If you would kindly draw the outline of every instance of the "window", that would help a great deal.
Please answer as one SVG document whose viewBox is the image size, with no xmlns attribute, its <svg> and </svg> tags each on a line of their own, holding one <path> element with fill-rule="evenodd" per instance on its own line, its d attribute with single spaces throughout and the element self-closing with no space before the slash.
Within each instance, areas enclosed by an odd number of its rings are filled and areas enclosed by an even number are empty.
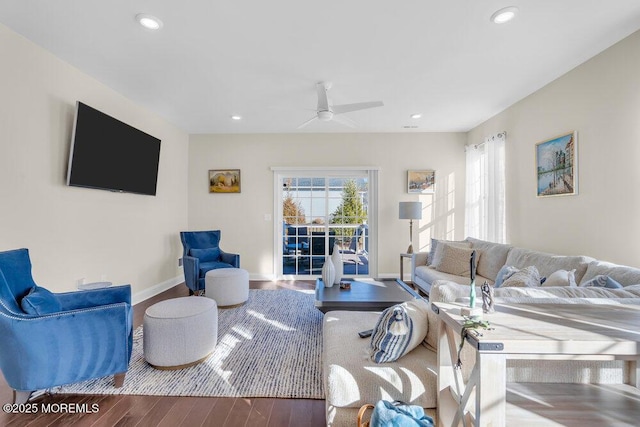
<svg viewBox="0 0 640 427">
<path fill-rule="evenodd" d="M 275 268 L 278 277 L 305 278 L 312 276 L 319 276 L 326 257 L 332 253 L 336 244 L 343 260 L 345 277 L 372 275 L 371 241 L 375 233 L 372 229 L 372 218 L 375 224 L 375 209 L 372 211 L 372 196 L 375 185 L 372 186 L 372 171 L 331 169 L 327 170 L 299 170 L 278 170 L 275 177 L 276 195 L 276 232 L 277 237 Z M 373 184 L 377 179 L 377 171 L 373 171 Z"/>
<path fill-rule="evenodd" d="M 506 132 L 502 132 L 488 138 L 481 144 L 466 147 L 466 198 L 465 221 L 465 232 L 467 236 L 500 243 L 506 243 L 505 198 L 505 148 Z"/>
</svg>

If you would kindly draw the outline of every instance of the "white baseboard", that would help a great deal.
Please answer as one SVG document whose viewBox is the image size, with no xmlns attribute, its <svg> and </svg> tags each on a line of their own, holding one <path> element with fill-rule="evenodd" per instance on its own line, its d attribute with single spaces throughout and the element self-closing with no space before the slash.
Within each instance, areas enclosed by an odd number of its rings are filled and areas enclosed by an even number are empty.
<svg viewBox="0 0 640 427">
<path fill-rule="evenodd" d="M 399 274 L 397 273 L 382 273 L 378 274 L 377 278 L 384 279 L 394 279 L 398 278 Z"/>
<path fill-rule="evenodd" d="M 249 276 L 249 280 L 264 281 L 275 281 L 276 279 L 275 275 L 273 274 L 258 274 L 250 273 Z"/>
<path fill-rule="evenodd" d="M 132 295 L 132 306 L 146 300 L 179 284 L 184 282 L 184 277 L 185 276 L 181 275 L 163 282 L 139 292 Z"/>
</svg>

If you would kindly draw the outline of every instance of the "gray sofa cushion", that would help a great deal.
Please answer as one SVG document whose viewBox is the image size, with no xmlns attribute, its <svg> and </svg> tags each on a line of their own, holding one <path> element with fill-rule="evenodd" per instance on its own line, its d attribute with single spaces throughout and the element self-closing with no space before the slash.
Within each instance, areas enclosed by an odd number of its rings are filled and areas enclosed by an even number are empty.
<svg viewBox="0 0 640 427">
<path fill-rule="evenodd" d="M 435 280 L 445 280 L 454 282 L 460 284 L 469 285 L 470 281 L 469 276 L 462 276 L 441 272 L 432 267 L 426 266 L 420 266 L 415 268 L 415 275 L 426 282 L 432 285 Z M 477 273 L 476 278 L 476 284 L 482 284 L 485 280 L 492 284 L 494 283 L 492 279 L 487 278 Z"/>
<path fill-rule="evenodd" d="M 427 258 L 427 265 L 431 265 L 434 261 L 434 259 L 437 249 L 439 243 L 441 242 L 461 247 L 471 247 L 471 243 L 466 240 L 459 241 L 443 240 L 439 239 L 431 238 L 431 243 Z"/>
<path fill-rule="evenodd" d="M 470 260 L 474 249 L 467 247 L 462 247 L 456 244 L 451 244 L 444 242 L 440 242 L 437 247 L 431 266 L 439 271 L 466 277 L 470 277 Z M 475 254 L 477 259 L 479 254 Z"/>
<path fill-rule="evenodd" d="M 640 298 L 640 285 L 633 285 L 620 289 L 614 289 L 598 287 L 547 287 L 527 288 L 519 287 L 499 288 L 494 291 L 495 298 L 518 298 L 522 299 L 527 298 L 535 299 L 558 298 L 605 298 L 609 299 L 624 298 Z M 430 301 L 453 302 L 460 298 L 468 297 L 468 286 L 462 286 L 458 284 L 447 281 L 437 281 L 433 283 L 430 295 Z M 476 294 L 480 295 L 480 289 L 478 286 Z"/>
<path fill-rule="evenodd" d="M 489 278 L 494 282 L 498 272 L 506 263 L 507 258 L 509 251 L 514 247 L 510 245 L 490 242 L 470 237 L 469 236 L 466 240 L 470 242 L 473 249 L 476 249 L 479 253 L 479 260 L 477 266 L 477 274 Z"/>
<path fill-rule="evenodd" d="M 375 312 L 343 311 L 332 311 L 325 314 L 323 324 L 323 373 L 327 408 L 357 408 L 367 403 L 374 403 L 382 399 L 399 400 L 426 408 L 436 408 L 437 370 L 436 353 L 422 344 L 395 362 L 379 364 L 373 362 L 368 355 L 369 339 L 361 339 L 356 332 L 373 328 L 380 314 Z"/>
<path fill-rule="evenodd" d="M 575 269 L 575 275 L 576 283 L 580 283 L 587 269 L 588 263 L 595 259 L 585 256 L 564 256 L 541 252 L 522 248 L 514 247 L 509 252 L 505 264 L 514 266 L 520 269 L 533 265 L 537 267 L 541 277 L 546 277 L 558 270 L 571 270 Z"/>
<path fill-rule="evenodd" d="M 506 297 L 502 298 L 495 298 L 495 304 L 530 304 L 534 303 L 539 304 L 582 304 L 605 305 L 640 305 L 640 298 L 563 298 L 553 297 L 545 298 L 523 297 Z M 469 298 L 467 297 L 455 299 L 459 303 L 468 304 Z"/>
<path fill-rule="evenodd" d="M 610 277 L 617 282 L 624 286 L 640 284 L 640 269 L 626 266 L 618 265 L 602 261 L 594 260 L 588 264 L 586 272 L 582 278 L 583 279 L 577 282 L 580 284 L 590 280 L 599 275 L 605 275 Z"/>
<path fill-rule="evenodd" d="M 503 288 L 514 287 L 528 287 L 535 288 L 540 286 L 540 275 L 536 267 L 532 265 L 524 268 L 514 273 L 504 280 L 502 284 L 499 289 Z"/>
</svg>

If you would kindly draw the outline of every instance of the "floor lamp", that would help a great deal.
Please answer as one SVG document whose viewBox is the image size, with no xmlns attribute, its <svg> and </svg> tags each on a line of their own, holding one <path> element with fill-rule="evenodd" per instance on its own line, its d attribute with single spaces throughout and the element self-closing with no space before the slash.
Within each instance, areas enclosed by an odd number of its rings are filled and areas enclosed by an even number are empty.
<svg viewBox="0 0 640 427">
<path fill-rule="evenodd" d="M 412 239 L 413 235 L 412 226 L 413 228 L 413 221 L 414 219 L 418 220 L 422 219 L 422 202 L 399 202 L 399 219 L 410 219 L 410 244 L 407 251 L 409 254 L 413 253 Z"/>
</svg>

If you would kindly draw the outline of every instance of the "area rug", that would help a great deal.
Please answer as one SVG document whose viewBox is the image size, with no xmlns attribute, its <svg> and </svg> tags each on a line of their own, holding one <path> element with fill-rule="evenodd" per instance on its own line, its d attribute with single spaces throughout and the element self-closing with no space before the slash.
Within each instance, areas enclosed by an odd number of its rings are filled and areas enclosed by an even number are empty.
<svg viewBox="0 0 640 427">
<path fill-rule="evenodd" d="M 154 369 L 145 362 L 143 355 L 143 329 L 139 326 L 134 333 L 134 345 L 129 369 L 122 388 L 113 388 L 112 376 L 54 388 L 52 393 L 69 394 L 107 394 L 185 396 L 297 398 L 323 399 L 321 354 L 322 346 L 322 314 L 314 306 L 314 296 L 309 291 L 281 290 L 250 290 L 248 301 L 241 307 L 219 310 L 218 343 L 213 353 L 202 363 L 185 369 L 171 371 Z"/>
</svg>

